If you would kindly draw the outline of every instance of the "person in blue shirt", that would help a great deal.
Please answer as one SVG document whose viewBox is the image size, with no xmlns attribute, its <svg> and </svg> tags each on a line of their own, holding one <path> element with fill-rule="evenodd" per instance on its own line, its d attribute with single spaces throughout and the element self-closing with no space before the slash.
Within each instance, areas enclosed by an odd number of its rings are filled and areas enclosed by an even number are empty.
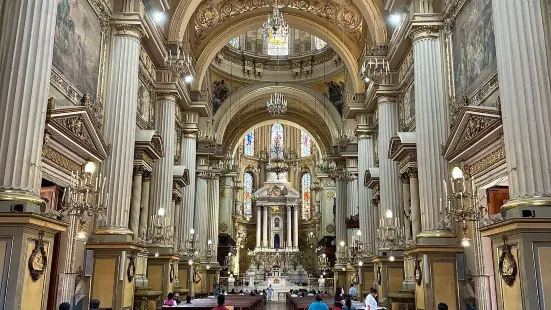
<svg viewBox="0 0 551 310">
<path fill-rule="evenodd" d="M 309 306 L 308 310 L 329 310 L 328 306 L 321 300 L 323 300 L 321 296 L 318 294 L 316 294 L 315 297 L 315 301 Z"/>
<path fill-rule="evenodd" d="M 349 295 L 350 295 L 352 299 L 356 300 L 358 295 L 358 291 L 356 287 L 355 289 L 354 283 L 351 283 L 351 285 L 349 291 Z"/>
</svg>

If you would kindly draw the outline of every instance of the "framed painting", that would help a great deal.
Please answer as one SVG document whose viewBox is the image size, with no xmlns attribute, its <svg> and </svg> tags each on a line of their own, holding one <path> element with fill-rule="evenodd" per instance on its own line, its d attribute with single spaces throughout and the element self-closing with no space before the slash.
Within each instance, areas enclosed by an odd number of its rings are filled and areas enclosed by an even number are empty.
<svg viewBox="0 0 551 310">
<path fill-rule="evenodd" d="M 108 41 L 108 22 L 110 13 L 108 8 L 103 0 L 57 0 L 56 26 L 54 40 L 52 67 L 52 82 L 70 101 L 79 100 L 82 95 L 89 94 L 92 100 L 101 98 L 106 46 Z"/>
<path fill-rule="evenodd" d="M 456 97 L 461 96 L 469 96 L 492 76 L 497 70 L 496 52 L 494 30 L 492 16 L 492 0 L 470 0 L 464 1 L 458 0 L 459 3 L 463 2 L 463 5 L 458 5 L 455 12 L 449 18 L 454 19 L 453 26 L 451 33 L 453 44 L 451 49 L 453 65 L 453 85 Z"/>
</svg>

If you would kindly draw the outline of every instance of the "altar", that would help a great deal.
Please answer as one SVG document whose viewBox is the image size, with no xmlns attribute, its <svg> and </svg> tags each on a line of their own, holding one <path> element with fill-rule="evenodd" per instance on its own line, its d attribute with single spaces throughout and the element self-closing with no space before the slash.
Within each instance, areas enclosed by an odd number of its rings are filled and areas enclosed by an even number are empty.
<svg viewBox="0 0 551 310">
<path fill-rule="evenodd" d="M 280 288 L 287 287 L 288 283 L 288 278 L 287 276 L 283 276 L 283 274 L 280 269 L 273 268 L 272 271 L 267 273 L 266 276 L 266 281 L 268 286 L 271 285 L 273 289 L 276 289 Z"/>
</svg>

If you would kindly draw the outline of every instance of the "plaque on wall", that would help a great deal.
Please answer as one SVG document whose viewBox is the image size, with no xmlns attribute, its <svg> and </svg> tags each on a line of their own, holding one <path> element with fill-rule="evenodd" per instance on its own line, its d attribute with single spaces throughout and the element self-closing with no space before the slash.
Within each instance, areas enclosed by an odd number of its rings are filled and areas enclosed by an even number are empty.
<svg viewBox="0 0 551 310">
<path fill-rule="evenodd" d="M 127 270 L 127 274 L 128 282 L 132 282 L 133 279 L 135 275 L 135 258 L 130 256 L 129 259 L 129 264 Z"/>
<path fill-rule="evenodd" d="M 422 271 L 420 267 L 420 262 L 419 260 L 415 260 L 414 267 L 414 273 L 415 281 L 418 286 L 420 286 L 422 281 Z"/>
<path fill-rule="evenodd" d="M 507 243 L 507 238 L 505 235 L 503 238 L 504 244 L 501 248 L 502 253 L 499 259 L 499 272 L 503 280 L 508 286 L 512 286 L 515 281 L 517 273 L 517 264 L 513 255 L 511 251 L 512 246 Z"/>
<path fill-rule="evenodd" d="M 32 252 L 29 258 L 28 265 L 30 272 L 31 277 L 34 282 L 40 279 L 44 273 L 47 267 L 47 256 L 46 252 L 44 248 L 44 244 L 43 239 L 44 231 L 40 231 L 38 235 L 39 235 L 39 239 L 35 241 L 35 247 Z"/>
</svg>

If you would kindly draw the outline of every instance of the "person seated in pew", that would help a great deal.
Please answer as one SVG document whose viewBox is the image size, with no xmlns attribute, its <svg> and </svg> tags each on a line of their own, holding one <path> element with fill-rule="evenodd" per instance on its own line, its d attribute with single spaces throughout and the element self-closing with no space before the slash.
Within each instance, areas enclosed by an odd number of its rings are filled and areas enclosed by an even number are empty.
<svg viewBox="0 0 551 310">
<path fill-rule="evenodd" d="M 315 297 L 315 301 L 309 306 L 308 310 L 329 310 L 327 305 L 323 302 L 321 301 L 323 300 L 321 296 L 322 295 L 316 294 Z"/>
<path fill-rule="evenodd" d="M 350 297 L 348 298 L 346 298 L 345 302 L 345 306 L 342 307 L 342 310 L 355 310 L 357 309 L 353 306 L 352 305 L 352 301 Z"/>
<path fill-rule="evenodd" d="M 331 309 L 336 310 L 342 310 L 342 306 L 343 306 L 341 302 L 340 301 L 336 301 L 335 299 L 333 306 L 333 308 Z"/>
<path fill-rule="evenodd" d="M 234 288 L 233 287 L 229 294 L 232 295 L 236 294 L 236 292 Z"/>
<path fill-rule="evenodd" d="M 172 293 L 168 293 L 167 298 L 164 302 L 163 305 L 166 306 L 175 306 L 176 304 L 175 300 L 172 298 L 174 298 L 174 294 Z"/>
<path fill-rule="evenodd" d="M 239 296 L 244 296 L 245 294 L 242 289 L 241 291 L 240 289 Z"/>
<path fill-rule="evenodd" d="M 298 297 L 298 291 L 294 290 L 296 291 L 293 291 L 291 297 Z"/>
<path fill-rule="evenodd" d="M 181 299 L 179 293 L 174 293 L 174 297 L 173 298 L 177 305 L 181 304 Z"/>
<path fill-rule="evenodd" d="M 314 290 L 308 291 L 307 297 L 308 295 L 310 297 L 311 296 L 315 296 L 315 291 Z"/>
<path fill-rule="evenodd" d="M 192 301 L 191 295 L 187 295 L 186 298 L 186 304 L 191 304 L 191 299 Z"/>
<path fill-rule="evenodd" d="M 224 306 L 225 302 L 225 296 L 223 295 L 218 295 L 217 300 L 217 307 L 216 307 L 211 310 L 227 310 L 229 309 Z"/>
</svg>

